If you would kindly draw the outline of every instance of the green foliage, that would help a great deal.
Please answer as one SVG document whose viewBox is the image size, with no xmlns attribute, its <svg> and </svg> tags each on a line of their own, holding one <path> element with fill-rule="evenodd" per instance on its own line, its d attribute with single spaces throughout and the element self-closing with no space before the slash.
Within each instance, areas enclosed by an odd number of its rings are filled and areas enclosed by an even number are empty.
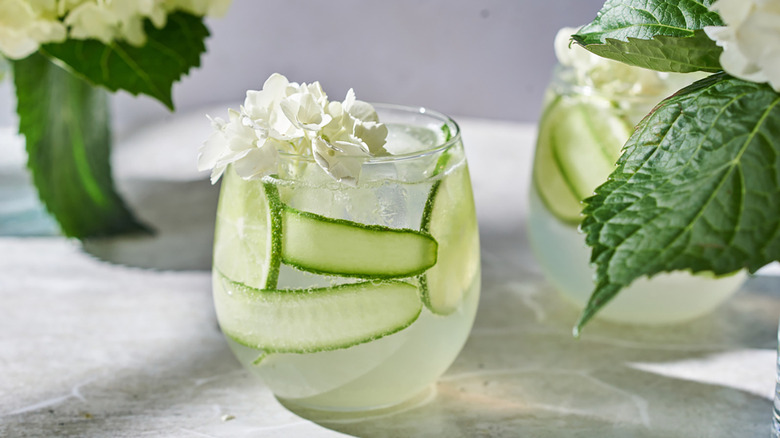
<svg viewBox="0 0 780 438">
<path fill-rule="evenodd" d="M 679 72 L 705 71 L 714 72 L 721 70 L 719 59 L 722 49 L 706 36 L 702 29 L 706 26 L 718 26 L 723 24 L 718 14 L 708 9 L 715 0 L 608 0 L 594 21 L 580 29 L 573 40 L 595 54 L 632 65 L 660 71 Z"/>
<path fill-rule="evenodd" d="M 18 102 L 19 129 L 26 139 L 29 166 L 40 198 L 58 222 L 65 235 L 78 238 L 102 236 L 123 232 L 140 231 L 146 229 L 133 216 L 115 191 L 111 177 L 109 157 L 111 135 L 109 127 L 108 98 L 106 91 L 95 87 L 54 64 L 39 53 L 22 60 L 13 62 L 14 76 Z"/>
<path fill-rule="evenodd" d="M 717 274 L 726 274 L 744 268 L 754 271 L 768 263 L 780 259 L 780 166 L 780 96 L 767 85 L 748 82 L 721 73 L 699 81 L 666 100 L 641 122 L 629 140 L 616 170 L 587 202 L 582 227 L 592 248 L 592 261 L 597 264 L 596 288 L 575 329 L 575 334 L 603 306 L 621 290 L 638 278 L 672 270 L 711 271 Z"/>
<path fill-rule="evenodd" d="M 103 86 L 112 91 L 121 89 L 136 95 L 145 94 L 158 100 L 173 111 L 173 104 L 171 95 L 172 85 L 192 68 L 200 65 L 200 55 L 206 51 L 204 41 L 209 33 L 201 18 L 182 12 L 169 14 L 166 26 L 159 30 L 147 19 L 145 26 L 147 43 L 139 48 L 124 42 L 117 42 L 107 45 L 95 40 L 67 40 L 62 43 L 41 46 L 41 52 L 61 61 L 74 73 L 83 77 L 93 84 Z"/>
<path fill-rule="evenodd" d="M 107 45 L 95 40 L 67 40 L 61 43 L 43 45 L 38 54 L 13 63 L 21 132 L 26 138 L 30 169 L 40 198 L 68 237 L 86 238 L 147 230 L 132 214 L 114 188 L 110 167 L 110 143 L 111 139 L 107 91 L 125 90 L 135 95 L 144 94 L 156 99 L 173 111 L 172 85 L 193 67 L 199 66 L 201 54 L 205 52 L 204 40 L 209 34 L 201 18 L 186 13 L 178 12 L 168 15 L 166 27 L 157 30 L 148 19 L 145 23 L 147 42 L 139 48 L 120 41 Z"/>
</svg>

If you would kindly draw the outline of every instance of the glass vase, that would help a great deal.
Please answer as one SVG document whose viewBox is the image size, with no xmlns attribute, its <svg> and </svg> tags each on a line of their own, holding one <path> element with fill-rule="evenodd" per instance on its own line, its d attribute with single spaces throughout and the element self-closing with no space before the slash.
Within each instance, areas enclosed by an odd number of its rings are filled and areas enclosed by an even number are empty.
<svg viewBox="0 0 780 438">
<path fill-rule="evenodd" d="M 18 134 L 18 119 L 15 112 L 16 104 L 11 70 L 6 62 L 0 57 L 0 152 L 0 212 L 0 236 L 47 236 L 56 235 L 60 232 L 57 224 L 50 216 L 39 199 L 30 174 L 26 166 L 27 160 L 24 138 Z"/>
</svg>

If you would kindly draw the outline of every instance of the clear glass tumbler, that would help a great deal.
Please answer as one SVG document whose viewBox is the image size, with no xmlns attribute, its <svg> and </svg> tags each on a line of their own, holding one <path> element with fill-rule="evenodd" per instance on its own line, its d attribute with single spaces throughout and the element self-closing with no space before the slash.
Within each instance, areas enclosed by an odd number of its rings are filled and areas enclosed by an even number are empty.
<svg viewBox="0 0 780 438">
<path fill-rule="evenodd" d="M 480 289 L 479 237 L 469 173 L 458 126 L 452 119 L 427 109 L 375 105 L 380 119 L 389 129 L 386 148 L 392 155 L 371 158 L 364 163 L 357 186 L 339 183 L 326 174 L 310 156 L 281 155 L 278 173 L 259 180 L 242 180 L 230 167 L 224 176 L 218 209 L 214 252 L 213 293 L 218 320 L 233 351 L 243 365 L 264 380 L 276 396 L 289 406 L 328 411 L 363 411 L 396 405 L 425 392 L 454 360 L 464 344 L 475 317 Z"/>
<path fill-rule="evenodd" d="M 549 87 L 539 127 L 533 167 L 528 223 L 532 248 L 548 280 L 568 299 L 583 308 L 594 288 L 594 268 L 589 264 L 590 248 L 585 245 L 585 236 L 578 229 L 581 219 L 582 201 L 591 195 L 598 186 L 606 181 L 635 125 L 663 99 L 696 78 L 688 75 L 659 76 L 655 88 L 634 92 L 629 83 L 618 93 L 612 93 L 579 83 L 577 73 L 572 69 L 558 66 Z M 599 318 L 630 323 L 655 324 L 682 322 L 710 312 L 739 288 L 745 277 L 745 272 L 719 278 L 702 274 L 692 275 L 686 272 L 674 272 L 637 280 L 612 300 L 599 314 Z"/>
</svg>

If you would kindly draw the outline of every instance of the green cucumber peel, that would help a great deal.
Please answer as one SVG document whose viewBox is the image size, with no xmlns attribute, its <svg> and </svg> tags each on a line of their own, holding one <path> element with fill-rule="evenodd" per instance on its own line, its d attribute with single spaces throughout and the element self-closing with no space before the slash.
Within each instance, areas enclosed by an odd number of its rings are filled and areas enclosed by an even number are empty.
<svg viewBox="0 0 780 438">
<path fill-rule="evenodd" d="M 427 198 L 422 215 L 420 228 L 421 232 L 426 233 L 430 233 L 431 216 L 433 211 L 436 196 L 442 183 L 442 179 L 438 179 L 432 185 Z"/>
<path fill-rule="evenodd" d="M 437 179 L 432 186 L 427 197 L 422 216 L 420 230 L 425 233 L 429 233 L 430 223 L 430 215 L 433 208 L 434 199 L 441 183 L 441 179 Z M 438 176 L 446 167 L 452 157 L 452 156 L 447 149 L 439 158 L 432 174 L 432 178 Z M 448 124 L 444 123 L 440 128 L 444 135 L 444 141 L 445 143 L 451 140 L 452 134 Z"/>
<path fill-rule="evenodd" d="M 442 125 L 440 129 L 444 135 L 444 141 L 445 143 L 451 140 L 452 136 L 452 133 L 450 128 L 448 124 L 446 123 Z"/>
<path fill-rule="evenodd" d="M 562 95 L 556 94 L 554 99 L 546 105 L 540 119 L 539 127 L 537 135 L 537 141 L 532 174 L 532 190 L 536 190 L 536 192 L 548 211 L 553 212 L 556 218 L 565 223 L 571 225 L 578 225 L 581 220 L 578 213 L 576 217 L 570 214 L 562 214 L 556 207 L 554 199 L 549 199 L 542 187 L 547 183 L 543 180 L 547 175 L 539 170 L 539 156 L 543 151 L 544 148 L 548 148 L 552 157 L 558 169 L 562 169 L 562 165 L 555 149 L 552 145 L 553 140 L 552 129 L 545 128 L 550 122 L 550 115 L 561 103 L 563 99 Z M 559 171 L 560 176 L 573 200 L 576 196 L 576 191 L 572 188 L 574 184 L 563 171 Z"/>
<path fill-rule="evenodd" d="M 263 351 L 263 352 L 259 354 L 257 358 L 252 362 L 253 365 L 258 366 L 272 353 L 266 352 L 268 351 Z M 235 341 L 235 339 L 231 338 L 232 339 Z"/>
<path fill-rule="evenodd" d="M 449 162 L 452 157 L 451 148 L 447 148 L 447 149 L 443 151 L 437 160 L 436 164 L 430 174 L 432 178 L 438 175 L 445 170 Z M 444 142 L 445 144 L 452 139 L 452 133 L 449 125 L 446 123 L 439 127 L 444 136 Z"/>
<path fill-rule="evenodd" d="M 214 266 L 228 277 L 255 287 L 274 289 L 277 285 L 281 266 L 282 214 L 283 206 L 276 186 L 261 180 L 243 180 L 230 166 L 224 176 L 217 214 L 217 221 L 215 229 Z"/>
<path fill-rule="evenodd" d="M 582 200 L 592 195 L 594 190 L 613 170 L 623 144 L 634 129 L 611 101 L 586 96 L 559 95 L 548 104 L 540 122 L 533 168 L 533 189 L 550 212 L 563 223 L 576 226 L 581 220 Z"/>
<path fill-rule="evenodd" d="M 430 234 L 418 230 L 366 224 L 342 219 L 337 219 L 299 210 L 285 205 L 283 211 L 283 223 L 282 262 L 300 270 L 318 274 L 370 279 L 379 279 L 406 278 L 421 274 L 436 264 L 438 243 Z M 380 249 L 365 245 L 339 251 L 354 242 L 373 237 L 375 243 L 391 247 L 396 245 L 400 239 L 405 239 L 411 251 L 420 250 L 420 262 L 409 266 L 393 269 L 381 267 L 387 262 L 373 262 L 385 257 L 393 259 L 392 255 L 386 256 Z M 318 239 L 325 240 L 332 236 L 326 234 L 343 233 L 345 238 L 328 249 L 328 253 L 318 257 L 311 258 L 311 252 L 304 249 L 291 249 L 298 239 L 305 239 L 314 246 L 331 246 L 326 243 L 313 244 Z M 332 254 L 348 256 L 355 251 L 364 252 L 369 260 L 365 258 L 361 262 L 347 263 L 334 259 Z M 324 228 L 323 236 L 307 232 L 295 239 L 290 237 L 294 232 L 294 228 L 313 227 Z"/>
<path fill-rule="evenodd" d="M 441 184 L 441 179 L 437 179 L 433 184 L 426 199 L 421 220 L 420 230 L 425 233 L 430 233 L 430 219 L 436 193 L 437 193 Z M 430 298 L 430 293 L 425 275 L 416 276 L 420 292 L 421 299 L 426 308 L 430 310 L 433 308 Z M 438 176 L 445 168 L 452 155 L 446 152 L 440 156 L 434 169 L 433 176 Z M 451 138 L 451 134 L 448 124 L 443 124 L 441 129 L 445 136 L 445 142 Z"/>
<path fill-rule="evenodd" d="M 474 251 L 478 252 L 478 232 L 476 226 L 476 219 L 473 215 L 473 202 L 467 168 L 465 164 L 442 179 L 436 180 L 430 190 L 424 208 L 421 220 L 420 229 L 439 239 L 439 250 L 443 251 L 438 257 L 438 263 L 427 272 L 417 277 L 417 281 L 423 303 L 434 315 L 448 315 L 458 309 L 464 293 L 471 286 L 473 276 L 468 275 L 474 272 Z M 469 243 L 474 243 L 477 247 L 470 246 Z M 433 296 L 433 290 L 437 295 Z"/>
<path fill-rule="evenodd" d="M 369 281 L 337 285 L 330 287 L 299 289 L 258 289 L 230 279 L 217 270 L 218 279 L 230 292 L 231 299 L 246 300 L 247 304 L 266 301 L 269 306 L 283 306 L 288 299 L 291 304 L 290 309 L 299 310 L 303 307 L 300 300 L 316 299 L 320 297 L 347 300 L 369 298 L 369 304 L 374 297 L 366 294 L 378 294 L 384 289 L 396 294 L 404 302 L 401 310 L 388 308 L 386 300 L 373 309 L 364 302 L 360 307 L 363 312 L 351 312 L 342 318 L 315 321 L 311 330 L 318 332 L 325 328 L 318 324 L 326 324 L 331 331 L 338 328 L 345 318 L 353 317 L 354 321 L 346 321 L 345 337 L 336 335 L 332 340 L 319 341 L 292 339 L 277 340 L 277 344 L 289 344 L 285 346 L 275 345 L 261 345 L 249 341 L 239 333 L 234 333 L 227 323 L 222 322 L 224 334 L 240 345 L 263 351 L 254 363 L 259 365 L 269 354 L 284 353 L 302 354 L 343 349 L 373 341 L 398 332 L 408 327 L 416 321 L 422 311 L 422 305 L 419 301 L 417 287 L 407 282 L 397 280 Z M 356 338 L 354 334 L 355 327 L 365 327 L 376 320 L 367 314 L 386 314 L 393 311 L 398 312 L 398 319 L 391 324 L 384 323 L 386 327 L 367 329 Z M 318 311 L 330 305 L 341 307 L 345 303 L 317 303 Z M 305 316 L 301 316 L 300 320 L 289 322 L 297 328 L 301 324 L 306 324 Z M 277 325 L 276 329 L 281 331 L 285 328 Z M 300 342 L 300 346 L 288 345 Z"/>
<path fill-rule="evenodd" d="M 263 185 L 265 192 L 269 210 L 271 223 L 271 247 L 268 271 L 265 287 L 267 289 L 274 289 L 277 287 L 280 270 L 282 249 L 283 222 L 282 215 L 285 207 L 281 200 L 277 187 L 273 183 L 264 182 Z"/>
<path fill-rule="evenodd" d="M 442 179 L 438 179 L 434 183 L 431 188 L 425 204 L 422 216 L 420 228 L 423 232 L 430 233 L 431 219 L 436 197 L 442 183 Z M 426 274 L 417 276 L 417 280 L 421 299 L 425 307 L 435 314 L 447 314 L 436 310 L 431 301 L 431 295 Z"/>
<path fill-rule="evenodd" d="M 420 297 L 423 304 L 428 310 L 435 314 L 444 314 L 434 310 L 434 307 L 431 301 L 431 297 L 430 290 L 428 284 L 427 278 L 424 274 L 417 277 L 418 286 L 420 293 Z"/>
</svg>

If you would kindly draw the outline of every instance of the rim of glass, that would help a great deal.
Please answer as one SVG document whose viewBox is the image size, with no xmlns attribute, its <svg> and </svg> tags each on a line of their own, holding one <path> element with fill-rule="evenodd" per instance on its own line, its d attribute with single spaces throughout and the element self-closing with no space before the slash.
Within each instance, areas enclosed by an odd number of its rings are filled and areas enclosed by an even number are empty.
<svg viewBox="0 0 780 438">
<path fill-rule="evenodd" d="M 395 104 L 369 102 L 379 113 L 383 110 L 402 112 L 419 115 L 429 116 L 440 121 L 444 125 L 451 127 L 451 137 L 448 141 L 440 142 L 433 146 L 421 150 L 397 155 L 375 156 L 368 156 L 363 164 L 391 162 L 406 160 L 410 160 L 427 156 L 444 151 L 461 142 L 461 131 L 457 122 L 453 119 L 443 113 L 421 106 L 410 106 Z M 310 155 L 303 155 L 280 151 L 279 156 L 284 159 L 289 159 L 301 161 L 314 161 L 314 157 Z M 358 155 L 343 155 L 346 157 L 364 158 L 364 156 Z M 381 118 L 381 113 L 379 122 L 386 123 Z"/>
</svg>

